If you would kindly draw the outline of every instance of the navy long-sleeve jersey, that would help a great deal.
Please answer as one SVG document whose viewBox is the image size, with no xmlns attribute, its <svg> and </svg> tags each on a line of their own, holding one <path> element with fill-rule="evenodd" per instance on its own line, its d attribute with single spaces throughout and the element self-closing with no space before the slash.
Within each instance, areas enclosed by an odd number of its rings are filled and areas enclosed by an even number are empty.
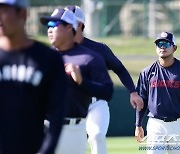
<svg viewBox="0 0 180 154">
<path fill-rule="evenodd" d="M 80 70 L 83 78 L 83 80 L 80 86 L 76 83 L 75 83 L 70 75 L 68 75 L 69 80 L 69 84 L 67 100 L 66 100 L 70 106 L 69 109 L 70 109 L 67 114 L 67 117 L 81 117 L 85 118 L 87 114 L 90 101 L 93 96 L 103 99 L 108 100 L 110 100 L 112 96 L 113 90 L 113 85 L 106 68 L 105 63 L 101 56 L 100 56 L 94 52 L 86 48 L 81 45 L 75 44 L 74 48 L 65 51 L 61 51 L 64 62 L 65 63 L 70 63 L 75 64 L 80 66 Z"/>
<path fill-rule="evenodd" d="M 62 124 L 62 120 L 64 115 L 64 100 L 66 88 L 66 78 L 63 61 L 59 53 L 52 52 L 50 48 L 45 46 L 38 42 L 34 42 L 31 46 L 17 51 L 13 51 L 7 52 L 0 49 L 0 154 L 33 154 L 38 153 L 39 149 L 42 154 L 48 153 L 53 153 L 56 143 L 57 142 Z M 47 137 L 44 137 L 44 121 L 46 114 L 50 114 L 51 127 L 50 128 Z"/>
<path fill-rule="evenodd" d="M 117 75 L 123 84 L 128 90 L 131 93 L 136 91 L 135 88 L 133 81 L 129 73 L 120 60 L 115 56 L 111 50 L 106 44 L 99 42 L 94 41 L 87 38 L 84 38 L 83 42 L 81 44 L 86 47 L 93 50 L 94 51 L 101 55 L 105 61 L 105 63 L 108 69 L 114 71 Z"/>
<path fill-rule="evenodd" d="M 137 126 L 141 126 L 143 117 L 147 109 L 148 111 L 148 116 L 162 119 L 163 118 L 173 119 L 180 118 L 180 61 L 176 59 L 175 58 L 175 62 L 169 67 L 164 67 L 160 65 L 159 61 L 157 61 L 150 66 L 145 68 L 140 74 L 137 85 L 137 90 L 140 96 L 143 98 L 144 102 L 144 107 L 140 112 L 136 110 L 136 124 Z"/>
</svg>

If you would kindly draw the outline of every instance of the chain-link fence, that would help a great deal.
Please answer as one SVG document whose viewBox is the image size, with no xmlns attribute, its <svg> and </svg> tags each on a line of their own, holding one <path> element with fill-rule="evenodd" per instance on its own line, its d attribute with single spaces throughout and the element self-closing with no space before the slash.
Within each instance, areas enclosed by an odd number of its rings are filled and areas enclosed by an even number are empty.
<svg viewBox="0 0 180 154">
<path fill-rule="evenodd" d="M 32 6 L 49 6 L 64 5 L 69 5 L 73 4 L 80 5 L 81 4 L 81 0 L 63 0 L 65 1 L 61 0 L 30 0 L 31 7 Z"/>
<path fill-rule="evenodd" d="M 100 36 L 115 35 L 119 34 L 127 36 L 142 35 L 146 36 L 153 37 L 161 31 L 170 31 L 176 33 L 176 35 L 180 34 L 180 0 L 127 0 L 68 0 L 64 1 L 58 0 L 31 0 L 31 4 L 30 15 L 27 22 L 27 27 L 29 34 L 33 35 L 42 34 L 46 34 L 46 29 L 40 25 L 39 20 L 40 16 L 44 15 L 51 14 L 54 9 L 58 7 L 63 7 L 69 5 L 77 5 L 81 6 L 85 13 L 86 19 L 86 26 L 85 31 L 87 35 L 92 36 Z"/>
</svg>

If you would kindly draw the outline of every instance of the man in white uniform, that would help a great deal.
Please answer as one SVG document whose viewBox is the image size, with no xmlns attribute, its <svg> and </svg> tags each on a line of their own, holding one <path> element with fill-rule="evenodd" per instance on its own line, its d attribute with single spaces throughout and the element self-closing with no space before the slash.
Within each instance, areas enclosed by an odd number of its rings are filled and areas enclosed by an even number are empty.
<svg viewBox="0 0 180 154">
<path fill-rule="evenodd" d="M 158 58 L 154 63 L 147 67 L 143 69 L 139 76 L 137 86 L 137 90 L 139 94 L 144 100 L 144 107 L 142 111 L 137 111 L 136 116 L 136 124 L 135 135 L 138 142 L 141 142 L 144 137 L 144 130 L 142 126 L 143 117 L 144 117 L 147 110 L 147 116 L 149 117 L 147 125 L 147 146 L 148 144 L 147 154 L 166 154 L 166 150 L 168 154 L 180 154 L 180 60 L 174 57 L 174 54 L 177 49 L 177 47 L 174 35 L 170 32 L 163 32 L 158 34 L 157 38 L 154 43 L 155 43 L 156 51 Z"/>
</svg>

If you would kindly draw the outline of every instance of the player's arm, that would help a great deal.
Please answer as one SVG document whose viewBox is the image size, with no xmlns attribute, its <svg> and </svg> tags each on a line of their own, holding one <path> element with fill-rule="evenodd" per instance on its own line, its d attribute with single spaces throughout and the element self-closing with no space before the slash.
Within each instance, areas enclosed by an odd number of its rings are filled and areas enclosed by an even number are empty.
<svg viewBox="0 0 180 154">
<path fill-rule="evenodd" d="M 104 44 L 103 56 L 106 62 L 108 69 L 113 70 L 117 75 L 124 86 L 126 87 L 130 94 L 130 100 L 131 104 L 135 109 L 136 107 L 140 110 L 142 109 L 144 104 L 142 99 L 138 94 L 135 89 L 135 87 L 132 79 L 128 71 L 119 59 L 116 57 L 108 46 Z"/>
<path fill-rule="evenodd" d="M 142 124 L 143 118 L 146 112 L 147 108 L 147 101 L 144 100 L 145 104 L 143 109 L 140 111 L 137 109 L 136 110 L 136 121 L 135 136 L 137 141 L 140 142 L 141 142 L 141 141 L 144 137 L 144 132 L 142 126 Z"/>
<path fill-rule="evenodd" d="M 136 126 L 135 133 L 136 140 L 139 142 L 142 142 L 142 140 L 144 137 L 144 131 L 142 127 L 143 126 Z"/>
<path fill-rule="evenodd" d="M 65 66 L 65 70 L 67 74 L 71 75 L 72 79 L 79 85 L 81 85 L 82 81 L 82 77 L 81 72 L 79 66 L 80 65 L 76 65 L 71 63 L 67 63 L 63 66 Z"/>
<path fill-rule="evenodd" d="M 133 81 L 129 73 L 125 67 L 119 59 L 115 56 L 111 50 L 107 45 L 103 44 L 104 45 L 103 47 L 103 51 L 102 55 L 105 60 L 106 64 L 108 69 L 114 71 L 117 75 L 122 83 L 128 90 L 131 93 L 136 91 L 135 88 Z"/>
<path fill-rule="evenodd" d="M 130 101 L 133 108 L 137 108 L 140 112 L 141 109 L 143 109 L 144 105 L 143 99 L 139 96 L 137 92 L 134 92 L 130 93 Z"/>
<path fill-rule="evenodd" d="M 147 110 L 148 102 L 147 97 L 148 99 L 147 94 L 147 88 L 148 88 L 145 78 L 145 74 L 146 73 L 142 72 L 139 77 L 137 85 L 137 88 L 136 88 L 139 94 L 143 99 L 144 103 L 144 107 L 140 112 L 137 108 L 136 111 L 136 121 L 135 136 L 137 141 L 140 142 L 141 142 L 141 141 L 144 137 L 144 131 L 142 127 L 142 124 L 143 118 Z"/>
<path fill-rule="evenodd" d="M 54 153 L 55 148 L 58 140 L 63 122 L 63 118 L 67 109 L 65 105 L 65 97 L 66 93 L 67 81 L 64 69 L 64 64 L 62 59 L 58 53 L 57 56 L 52 58 L 53 63 L 51 67 L 51 72 L 49 72 L 48 86 L 46 88 L 48 89 L 47 96 L 43 96 L 46 97 L 47 97 L 48 105 L 48 111 L 47 111 L 49 116 L 50 126 L 46 134 L 44 141 L 40 150 L 40 152 L 41 154 L 45 154 Z"/>
<path fill-rule="evenodd" d="M 107 70 L 104 59 L 101 56 L 97 55 L 91 62 L 91 68 L 89 74 L 90 78 L 83 78 L 81 85 L 81 86 L 91 97 L 95 97 L 109 101 L 112 97 L 113 91 L 113 84 Z"/>
<path fill-rule="evenodd" d="M 69 64 L 65 64 L 65 67 L 66 73 L 71 74 L 71 76 L 76 83 L 87 92 L 89 96 L 94 97 L 95 97 L 109 101 L 112 97 L 113 89 L 113 84 L 108 73 L 103 59 L 99 56 L 97 56 L 91 61 L 90 66 L 88 66 L 90 70 L 89 73 L 89 78 L 82 77 L 79 66 L 77 65 Z"/>
<path fill-rule="evenodd" d="M 144 131 L 142 125 L 143 118 L 147 109 L 147 101 L 143 101 L 146 102 L 144 107 L 140 112 L 137 108 L 136 111 L 136 121 L 135 136 L 137 141 L 140 142 L 141 142 L 144 137 Z"/>
</svg>

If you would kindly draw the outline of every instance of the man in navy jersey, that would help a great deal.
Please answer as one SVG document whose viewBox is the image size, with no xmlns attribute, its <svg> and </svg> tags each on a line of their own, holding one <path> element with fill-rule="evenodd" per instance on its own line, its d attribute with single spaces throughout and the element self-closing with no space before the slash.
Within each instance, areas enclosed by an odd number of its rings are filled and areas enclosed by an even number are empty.
<svg viewBox="0 0 180 154">
<path fill-rule="evenodd" d="M 44 154 L 53 154 L 59 135 L 62 126 L 65 106 L 64 100 L 66 88 L 66 75 L 62 58 L 57 52 L 53 52 L 49 47 L 28 38 L 25 31 L 25 25 L 27 14 L 28 0 L 0 0 L 0 154 L 35 154 L 39 153 Z M 51 124 L 46 137 L 44 134 L 44 119 L 48 114 Z"/>
<path fill-rule="evenodd" d="M 180 145 L 180 61 L 173 56 L 173 55 L 177 48 L 174 35 L 169 32 L 161 32 L 157 37 L 155 42 L 157 55 L 158 55 L 159 59 L 150 66 L 146 67 L 140 74 L 137 85 L 137 90 L 139 94 L 144 100 L 144 107 L 141 111 L 137 111 L 136 116 L 136 127 L 135 134 L 137 141 L 141 142 L 144 136 L 144 131 L 142 127 L 142 121 L 146 111 L 149 117 L 147 125 L 147 143 L 150 148 L 147 152 L 149 154 L 165 154 L 167 150 L 169 154 L 180 154 L 180 149 L 175 147 Z"/>
<path fill-rule="evenodd" d="M 76 42 L 92 50 L 100 55 L 105 60 L 106 66 L 109 70 L 113 70 L 118 76 L 121 81 L 128 90 L 130 94 L 130 101 L 132 105 L 135 109 L 136 105 L 140 111 L 143 107 L 143 103 L 142 99 L 138 95 L 135 89 L 135 87 L 131 77 L 129 73 L 119 59 L 115 56 L 111 50 L 106 44 L 94 41 L 87 38 L 83 36 L 83 31 L 85 27 L 85 17 L 83 12 L 81 8 L 78 6 L 72 5 L 74 6 L 69 6 L 65 8 L 73 11 L 74 14 L 78 23 L 78 27 L 75 39 Z M 107 153 L 106 142 L 106 136 L 109 124 L 110 115 L 107 101 L 102 99 L 98 97 L 92 97 L 92 102 L 89 107 L 89 110 L 87 118 L 86 127 L 87 132 L 89 137 L 88 140 L 90 144 L 92 154 L 105 154 Z"/>
<path fill-rule="evenodd" d="M 57 154 L 86 154 L 86 131 L 85 126 L 86 118 L 91 97 L 95 96 L 102 99 L 107 100 L 107 101 L 111 99 L 113 90 L 113 85 L 106 68 L 104 60 L 99 55 L 92 51 L 74 42 L 75 38 L 74 39 L 77 28 L 77 24 L 73 12 L 68 9 L 55 9 L 51 16 L 42 17 L 40 22 L 48 27 L 48 36 L 50 41 L 54 48 L 62 54 L 65 64 L 65 70 L 68 75 L 69 82 L 67 99 L 66 100 L 70 105 L 70 106 L 65 119 L 65 126 L 64 124 L 62 135 L 60 139 L 59 144 L 56 150 Z"/>
</svg>

